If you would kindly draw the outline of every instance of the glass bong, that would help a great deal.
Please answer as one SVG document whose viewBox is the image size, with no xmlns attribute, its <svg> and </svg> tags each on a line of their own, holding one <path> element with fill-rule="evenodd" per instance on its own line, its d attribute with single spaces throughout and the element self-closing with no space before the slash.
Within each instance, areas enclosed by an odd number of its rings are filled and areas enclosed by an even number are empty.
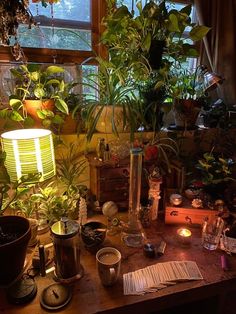
<svg viewBox="0 0 236 314">
<path fill-rule="evenodd" d="M 134 247 L 139 247 L 143 245 L 145 237 L 141 224 L 138 218 L 138 215 L 140 207 L 141 178 L 142 174 L 142 152 L 143 152 L 141 148 L 132 148 L 130 151 L 130 174 L 129 197 L 129 203 L 128 220 L 128 224 L 122 224 L 122 238 L 124 242 L 127 246 Z"/>
</svg>

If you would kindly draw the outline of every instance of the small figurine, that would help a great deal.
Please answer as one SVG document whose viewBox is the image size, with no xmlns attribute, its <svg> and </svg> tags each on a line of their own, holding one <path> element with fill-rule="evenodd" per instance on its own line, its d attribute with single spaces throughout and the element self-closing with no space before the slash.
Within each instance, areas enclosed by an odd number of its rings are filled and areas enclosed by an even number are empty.
<svg viewBox="0 0 236 314">
<path fill-rule="evenodd" d="M 203 204 L 201 199 L 199 198 L 194 198 L 192 201 L 192 207 L 197 208 L 203 208 Z"/>
</svg>

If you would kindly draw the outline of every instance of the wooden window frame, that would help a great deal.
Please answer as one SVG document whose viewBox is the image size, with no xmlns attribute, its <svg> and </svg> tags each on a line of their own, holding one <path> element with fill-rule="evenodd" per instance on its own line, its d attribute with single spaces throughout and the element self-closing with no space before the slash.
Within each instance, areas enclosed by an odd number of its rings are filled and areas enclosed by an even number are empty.
<svg viewBox="0 0 236 314">
<path fill-rule="evenodd" d="M 84 29 L 91 29 L 91 33 L 92 47 L 93 51 L 80 51 L 56 49 L 40 48 L 33 48 L 23 47 L 23 51 L 26 57 L 28 62 L 53 63 L 55 59 L 57 64 L 80 63 L 86 59 L 94 55 L 94 51 L 97 54 L 104 54 L 105 50 L 104 49 L 99 42 L 100 36 L 102 29 L 101 21 L 105 13 L 105 5 L 104 0 L 90 0 L 91 6 L 91 22 L 71 22 L 69 26 L 75 25 L 79 26 Z M 6 47 L 0 46 L 0 62 L 16 62 L 11 52 L 11 47 Z M 59 20 L 55 20 L 54 25 L 58 24 Z M 61 20 L 62 24 L 66 21 Z"/>
</svg>

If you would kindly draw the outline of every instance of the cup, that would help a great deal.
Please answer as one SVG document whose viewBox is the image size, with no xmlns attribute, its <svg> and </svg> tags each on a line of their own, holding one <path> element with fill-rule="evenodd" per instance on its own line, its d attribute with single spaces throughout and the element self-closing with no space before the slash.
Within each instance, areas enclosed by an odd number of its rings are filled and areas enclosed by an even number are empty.
<svg viewBox="0 0 236 314">
<path fill-rule="evenodd" d="M 120 272 L 121 258 L 121 254 L 117 249 L 110 247 L 106 247 L 99 250 L 96 255 L 96 261 L 98 273 L 101 281 L 103 285 L 108 286 L 110 286 L 114 284 L 117 280 L 119 276 Z"/>
<path fill-rule="evenodd" d="M 212 220 L 210 220 L 204 221 L 202 229 L 202 243 L 203 247 L 209 250 L 216 250 L 219 243 L 220 239 L 223 229 L 224 225 L 224 221 L 219 217 L 216 218 Z"/>
</svg>

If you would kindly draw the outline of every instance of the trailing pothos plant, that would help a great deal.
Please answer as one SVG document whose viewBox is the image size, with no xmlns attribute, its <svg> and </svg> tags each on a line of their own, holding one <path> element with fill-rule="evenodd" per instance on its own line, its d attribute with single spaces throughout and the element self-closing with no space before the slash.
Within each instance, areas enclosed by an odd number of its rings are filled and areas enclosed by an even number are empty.
<svg viewBox="0 0 236 314">
<path fill-rule="evenodd" d="M 4 165 L 4 162 L 6 155 L 3 151 L 0 154 L 0 216 L 4 214 L 6 210 L 10 209 L 17 200 L 19 200 L 25 195 L 29 192 L 32 186 L 31 186 L 26 183 L 32 180 L 35 181 L 38 181 L 40 177 L 40 174 L 32 174 L 24 176 L 23 176 L 16 182 L 10 182 L 10 178 Z"/>
<path fill-rule="evenodd" d="M 137 16 L 124 5 L 117 6 L 117 0 L 107 0 L 107 13 L 104 18 L 103 22 L 105 29 L 102 35 L 102 42 L 108 47 L 112 62 L 118 66 L 124 65 L 123 76 L 131 75 L 136 80 L 140 80 L 147 79 L 152 71 L 157 69 L 153 68 L 149 58 L 152 53 L 153 45 L 157 41 L 164 41 L 162 61 L 158 66 L 161 67 L 166 64 L 171 63 L 175 60 L 179 62 L 183 62 L 189 57 L 194 57 L 198 56 L 198 52 L 188 40 L 195 42 L 201 40 L 208 32 L 209 28 L 203 25 L 198 25 L 191 20 L 191 4 L 179 10 L 171 8 L 171 4 L 165 0 L 161 1 L 154 0 L 148 1 L 143 5 L 141 1 L 135 1 L 138 12 Z M 187 36 L 183 36 L 186 31 Z M 169 70 L 167 66 L 166 70 Z"/>
<path fill-rule="evenodd" d="M 52 123 L 59 124 L 63 122 L 61 114 L 68 115 L 68 107 L 63 97 L 66 86 L 63 76 L 64 69 L 61 67 L 53 65 L 49 66 L 44 69 L 40 64 L 22 64 L 15 68 L 11 68 L 11 73 L 14 79 L 15 85 L 13 93 L 9 96 L 9 108 L 1 109 L 0 116 L 3 118 L 9 118 L 14 121 L 21 123 L 25 126 L 29 126 L 33 125 L 33 120 L 27 113 L 24 107 L 24 101 L 29 99 L 32 100 L 39 100 L 43 101 L 47 99 L 53 99 L 55 103 L 55 107 L 59 114 L 48 109 L 42 109 L 37 111 L 38 118 L 42 119 L 42 123 L 45 127 L 49 127 Z"/>
</svg>

